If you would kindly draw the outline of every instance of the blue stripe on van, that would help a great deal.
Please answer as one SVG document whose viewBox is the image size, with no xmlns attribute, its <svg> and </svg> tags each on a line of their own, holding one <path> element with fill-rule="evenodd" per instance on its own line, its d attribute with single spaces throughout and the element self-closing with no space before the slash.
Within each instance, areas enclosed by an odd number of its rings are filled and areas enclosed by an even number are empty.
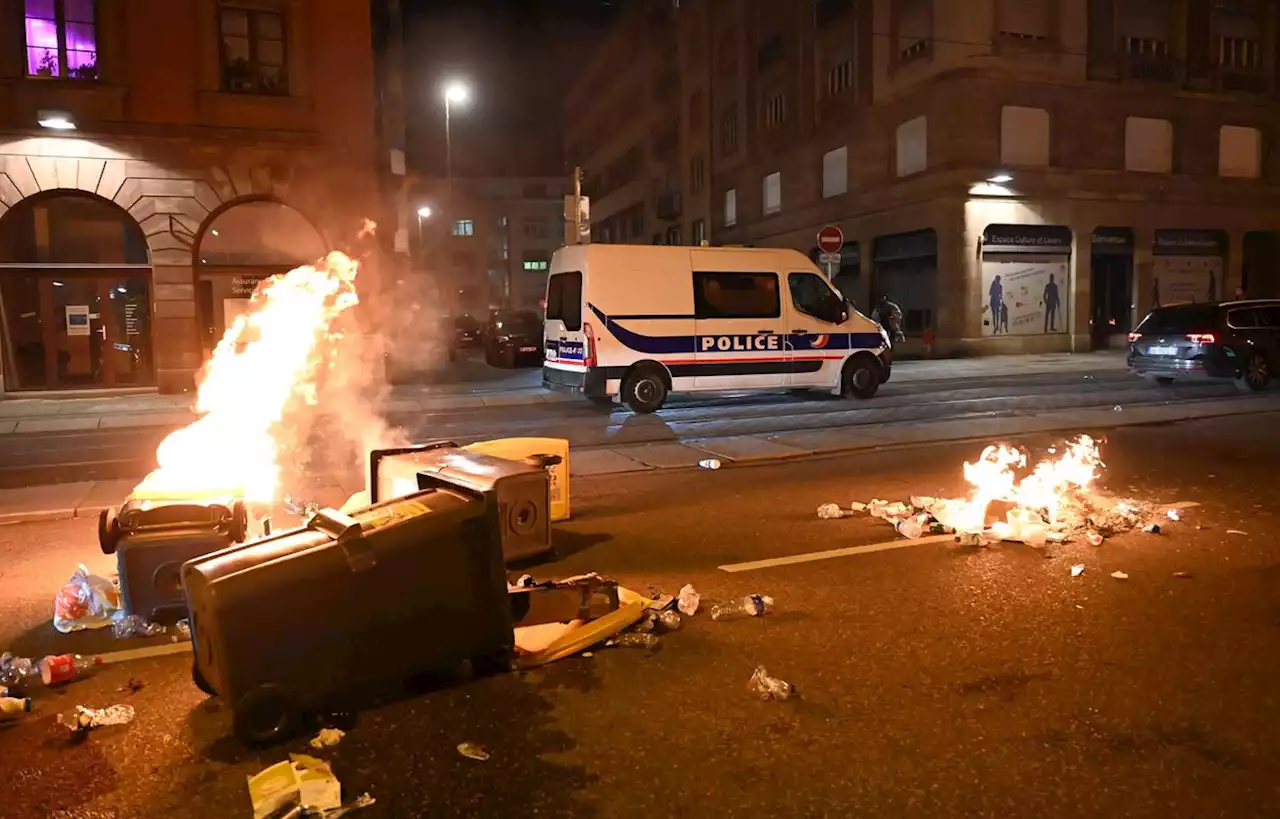
<svg viewBox="0 0 1280 819">
<path fill-rule="evenodd" d="M 621 326 L 618 321 L 607 316 L 593 304 L 588 304 L 589 309 L 596 315 L 613 337 L 625 346 L 638 352 L 655 355 L 689 354 L 701 351 L 702 336 L 651 336 L 635 332 Z M 794 351 L 814 351 L 879 350 L 884 346 L 883 337 L 877 332 L 860 332 L 856 333 L 812 334 L 785 334 L 786 341 Z M 722 352 L 713 346 L 706 353 Z M 728 334 L 716 334 L 709 337 L 715 339 Z"/>
</svg>

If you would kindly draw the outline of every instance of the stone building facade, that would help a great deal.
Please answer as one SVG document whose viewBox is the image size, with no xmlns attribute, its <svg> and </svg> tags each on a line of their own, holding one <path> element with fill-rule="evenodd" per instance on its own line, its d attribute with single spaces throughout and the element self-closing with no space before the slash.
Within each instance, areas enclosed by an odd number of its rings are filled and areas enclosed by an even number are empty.
<svg viewBox="0 0 1280 819">
<path fill-rule="evenodd" d="M 803 11 L 758 0 L 693 0 L 637 4 L 567 97 L 570 160 L 586 167 L 596 240 L 790 246 L 817 257 L 816 234 L 825 224 L 841 227 L 847 242 L 832 270 L 837 285 L 861 307 L 886 293 L 906 311 L 909 353 L 930 339 L 936 352 L 981 353 L 1084 350 L 1119 345 L 1152 305 L 1173 301 L 1280 295 L 1280 141 L 1280 62 L 1276 59 L 1280 14 L 1277 2 L 1214 3 L 1209 0 L 826 0 L 802 3 Z"/>
<path fill-rule="evenodd" d="M 134 2 L 75 0 L 0 0 L 0 236 L 0 375 L 6 395 L 25 391 L 127 387 L 189 390 L 207 352 L 260 279 L 341 248 L 369 254 L 362 275 L 362 301 L 377 302 L 379 248 L 355 239 L 365 217 L 397 226 L 379 186 L 383 156 L 376 131 L 369 3 L 362 0 Z"/>
</svg>

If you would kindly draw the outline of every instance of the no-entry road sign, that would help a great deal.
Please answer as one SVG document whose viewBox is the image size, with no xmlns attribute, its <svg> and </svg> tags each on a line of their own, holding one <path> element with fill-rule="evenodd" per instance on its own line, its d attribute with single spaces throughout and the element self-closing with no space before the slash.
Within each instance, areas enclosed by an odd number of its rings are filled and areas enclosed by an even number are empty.
<svg viewBox="0 0 1280 819">
<path fill-rule="evenodd" d="M 828 225 L 820 230 L 817 237 L 819 249 L 825 253 L 838 253 L 842 248 L 844 241 L 844 236 L 841 230 L 835 226 Z"/>
</svg>

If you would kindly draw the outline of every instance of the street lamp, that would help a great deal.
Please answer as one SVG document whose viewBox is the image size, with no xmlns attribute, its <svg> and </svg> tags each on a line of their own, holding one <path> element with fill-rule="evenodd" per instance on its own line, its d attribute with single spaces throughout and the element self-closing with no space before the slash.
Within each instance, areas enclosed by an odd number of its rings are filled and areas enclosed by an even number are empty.
<svg viewBox="0 0 1280 819">
<path fill-rule="evenodd" d="M 452 170 L 451 147 L 451 108 L 453 104 L 463 105 L 468 101 L 470 94 L 468 87 L 459 80 L 451 80 L 446 83 L 443 90 L 445 109 L 446 155 L 446 216 L 449 220 L 454 218 L 452 206 Z"/>
<path fill-rule="evenodd" d="M 423 231 L 422 233 L 423 221 L 430 218 L 433 212 L 430 206 L 423 205 L 416 210 L 417 220 L 419 251 L 420 256 L 424 256 Z"/>
</svg>

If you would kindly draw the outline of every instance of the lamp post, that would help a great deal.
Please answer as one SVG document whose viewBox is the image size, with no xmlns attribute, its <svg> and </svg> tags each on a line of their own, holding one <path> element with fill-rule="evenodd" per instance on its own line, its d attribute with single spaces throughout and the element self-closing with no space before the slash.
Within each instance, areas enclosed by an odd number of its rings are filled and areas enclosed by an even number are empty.
<svg viewBox="0 0 1280 819">
<path fill-rule="evenodd" d="M 417 218 L 417 229 L 418 247 L 419 263 L 425 262 L 425 247 L 423 233 L 423 222 L 432 216 L 434 210 L 429 206 L 424 205 L 417 208 L 416 214 Z"/>
<path fill-rule="evenodd" d="M 451 147 L 451 108 L 453 104 L 465 104 L 469 98 L 469 88 L 459 80 L 453 80 L 446 83 L 443 92 L 445 107 L 446 159 L 446 200 L 445 215 L 447 220 L 454 220 L 452 205 L 452 170 Z M 452 230 L 452 225 L 447 225 L 448 229 Z"/>
</svg>

